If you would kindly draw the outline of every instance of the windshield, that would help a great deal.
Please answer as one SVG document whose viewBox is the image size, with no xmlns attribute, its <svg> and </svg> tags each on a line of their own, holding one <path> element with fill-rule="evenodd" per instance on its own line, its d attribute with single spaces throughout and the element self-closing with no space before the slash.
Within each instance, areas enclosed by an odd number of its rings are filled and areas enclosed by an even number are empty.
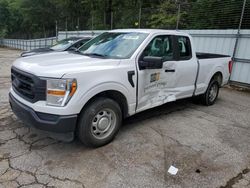
<svg viewBox="0 0 250 188">
<path fill-rule="evenodd" d="M 83 54 L 88 55 L 93 55 L 111 58 L 117 58 L 119 59 L 130 58 L 135 51 L 148 35 L 149 34 L 143 33 L 134 32 L 124 33 L 111 32 L 107 32 L 102 34 L 91 40 L 85 44 L 79 49 Z"/>
<path fill-rule="evenodd" d="M 59 41 L 54 45 L 51 47 L 50 48 L 50 49 L 58 51 L 56 50 L 64 50 L 72 45 L 76 40 L 77 39 L 73 39 L 67 38 L 69 39 L 66 39 Z"/>
</svg>

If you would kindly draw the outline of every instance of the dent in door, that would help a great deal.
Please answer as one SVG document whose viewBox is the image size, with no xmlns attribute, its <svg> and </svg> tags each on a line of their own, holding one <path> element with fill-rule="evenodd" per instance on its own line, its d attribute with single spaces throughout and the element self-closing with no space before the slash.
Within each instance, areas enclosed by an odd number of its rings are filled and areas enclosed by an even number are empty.
<svg viewBox="0 0 250 188">
<path fill-rule="evenodd" d="M 142 98 L 140 100 L 138 108 L 140 110 L 138 111 L 154 107 L 160 105 L 164 103 L 166 99 L 166 94 L 165 89 L 167 86 L 167 81 L 162 77 L 162 73 L 160 72 L 153 72 L 155 73 L 148 74 L 147 78 L 145 80 L 145 87 L 144 87 L 142 92 L 144 93 Z"/>
</svg>

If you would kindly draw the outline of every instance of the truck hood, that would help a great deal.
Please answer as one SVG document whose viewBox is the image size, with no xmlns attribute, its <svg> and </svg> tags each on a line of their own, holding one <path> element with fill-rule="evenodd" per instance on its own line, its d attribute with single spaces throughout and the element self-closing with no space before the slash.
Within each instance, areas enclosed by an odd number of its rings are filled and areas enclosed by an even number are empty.
<svg viewBox="0 0 250 188">
<path fill-rule="evenodd" d="M 45 77 L 61 78 L 64 74 L 78 72 L 82 72 L 94 70 L 111 68 L 120 64 L 120 60 L 116 59 L 109 59 L 92 57 L 79 54 L 71 52 L 55 52 L 53 53 L 43 54 L 34 56 L 22 57 L 17 59 L 13 64 L 13 66 L 21 70 L 38 76 Z"/>
</svg>

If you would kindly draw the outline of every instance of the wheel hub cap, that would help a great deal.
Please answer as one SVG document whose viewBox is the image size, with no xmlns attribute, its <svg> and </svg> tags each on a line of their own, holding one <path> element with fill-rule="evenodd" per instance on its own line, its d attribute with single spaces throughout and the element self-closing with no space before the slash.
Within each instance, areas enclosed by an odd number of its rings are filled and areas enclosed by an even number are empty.
<svg viewBox="0 0 250 188">
<path fill-rule="evenodd" d="M 97 126 L 99 126 L 97 127 L 101 130 L 104 130 L 108 127 L 110 123 L 109 124 L 109 119 L 106 117 L 102 117 L 99 121 Z"/>
</svg>

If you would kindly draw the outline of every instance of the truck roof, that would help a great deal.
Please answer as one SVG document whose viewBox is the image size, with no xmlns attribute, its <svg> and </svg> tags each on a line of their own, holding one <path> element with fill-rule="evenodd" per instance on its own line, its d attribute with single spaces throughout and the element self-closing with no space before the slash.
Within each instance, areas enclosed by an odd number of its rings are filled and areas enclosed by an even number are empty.
<svg viewBox="0 0 250 188">
<path fill-rule="evenodd" d="M 155 34 L 163 33 L 166 34 L 166 33 L 174 35 L 178 34 L 179 35 L 188 35 L 187 33 L 181 32 L 177 30 L 173 30 L 157 29 L 114 29 L 116 30 L 112 30 L 108 32 L 138 32 L 142 33 Z"/>
</svg>

